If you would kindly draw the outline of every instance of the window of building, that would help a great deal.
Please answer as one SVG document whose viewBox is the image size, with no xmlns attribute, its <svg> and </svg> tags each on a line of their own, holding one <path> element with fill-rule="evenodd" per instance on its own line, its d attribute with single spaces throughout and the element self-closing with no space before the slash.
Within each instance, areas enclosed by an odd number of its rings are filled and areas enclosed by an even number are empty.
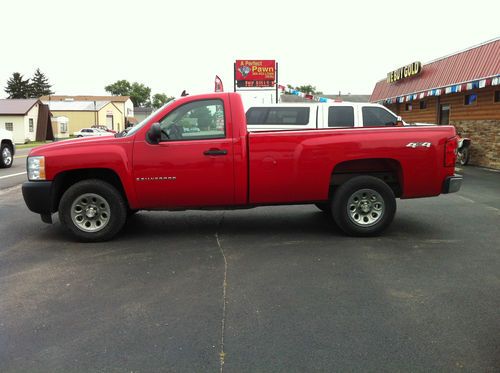
<svg viewBox="0 0 500 373">
<path fill-rule="evenodd" d="M 9 131 L 13 131 L 13 123 L 9 122 L 6 122 L 5 125 L 5 130 Z"/>
<path fill-rule="evenodd" d="M 397 121 L 397 117 L 392 114 L 388 111 L 380 107 L 373 107 L 367 106 L 362 108 L 363 122 L 363 126 L 367 127 L 376 126 L 390 126 L 394 125 Z"/>
<path fill-rule="evenodd" d="M 29 132 L 34 132 L 34 123 L 33 118 L 29 118 Z"/>
<path fill-rule="evenodd" d="M 423 100 L 421 100 L 419 104 L 420 105 L 420 109 L 422 110 L 427 108 L 427 101 Z"/>
<path fill-rule="evenodd" d="M 464 105 L 472 105 L 476 104 L 477 100 L 477 94 L 469 94 L 464 96 Z"/>
<path fill-rule="evenodd" d="M 412 111 L 412 104 L 410 103 L 406 103 L 405 106 L 405 111 Z"/>
<path fill-rule="evenodd" d="M 64 122 L 60 123 L 60 132 L 62 133 L 66 133 L 68 130 L 68 126 L 67 122 Z"/>
<path fill-rule="evenodd" d="M 328 110 L 328 127 L 354 127 L 354 112 L 353 107 L 347 106 L 331 106 Z"/>
<path fill-rule="evenodd" d="M 499 91 L 495 91 L 494 98 L 494 102 L 500 102 L 500 89 Z"/>
<path fill-rule="evenodd" d="M 247 124 L 259 124 L 266 125 L 264 124 L 275 125 L 305 125 L 309 123 L 310 108 L 306 107 L 255 107 L 249 109 L 246 114 Z"/>
<path fill-rule="evenodd" d="M 160 121 L 162 141 L 183 140 L 192 140 L 225 138 L 225 125 L 223 101 L 216 99 L 211 100 L 203 100 L 191 102 L 181 106 L 170 113 Z"/>
</svg>

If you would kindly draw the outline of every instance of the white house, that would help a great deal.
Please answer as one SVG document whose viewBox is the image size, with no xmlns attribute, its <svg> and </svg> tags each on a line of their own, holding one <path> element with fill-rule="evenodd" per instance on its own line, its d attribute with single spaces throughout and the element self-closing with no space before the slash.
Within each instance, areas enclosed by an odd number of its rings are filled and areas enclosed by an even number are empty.
<svg viewBox="0 0 500 373">
<path fill-rule="evenodd" d="M 16 144 L 24 144 L 27 140 L 32 141 L 36 141 L 37 124 L 39 113 L 39 107 L 41 103 L 38 99 L 0 99 L 0 127 L 13 132 L 13 139 Z"/>
</svg>

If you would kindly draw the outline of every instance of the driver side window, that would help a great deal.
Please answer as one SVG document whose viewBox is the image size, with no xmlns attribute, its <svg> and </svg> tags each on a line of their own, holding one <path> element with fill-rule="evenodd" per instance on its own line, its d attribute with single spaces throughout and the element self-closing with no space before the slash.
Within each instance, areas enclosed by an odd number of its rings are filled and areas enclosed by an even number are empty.
<svg viewBox="0 0 500 373">
<path fill-rule="evenodd" d="M 211 100 L 194 101 L 181 106 L 170 113 L 160 121 L 161 135 L 161 141 L 190 140 L 225 138 L 225 130 L 224 109 L 222 100 L 215 99 Z"/>
</svg>

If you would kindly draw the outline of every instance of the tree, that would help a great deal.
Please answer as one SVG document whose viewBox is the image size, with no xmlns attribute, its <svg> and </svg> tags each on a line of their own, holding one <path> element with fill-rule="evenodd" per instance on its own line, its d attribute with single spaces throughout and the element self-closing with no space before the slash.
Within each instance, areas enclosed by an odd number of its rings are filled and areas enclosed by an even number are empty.
<svg viewBox="0 0 500 373">
<path fill-rule="evenodd" d="M 105 87 L 105 90 L 111 94 L 111 95 L 118 96 L 130 96 L 131 86 L 131 84 L 126 80 L 118 80 L 116 82 Z"/>
<path fill-rule="evenodd" d="M 150 88 L 141 83 L 136 82 L 132 83 L 126 80 L 119 80 L 105 87 L 105 90 L 111 94 L 117 96 L 129 96 L 133 103 L 135 107 L 146 106 L 150 106 L 151 104 L 150 100 L 151 90 Z"/>
<path fill-rule="evenodd" d="M 151 106 L 150 95 L 151 97 L 151 88 L 148 87 L 141 83 L 133 82 L 131 88 L 130 97 L 134 104 L 134 106 L 140 107 L 143 106 Z"/>
<path fill-rule="evenodd" d="M 157 109 L 164 105 L 166 103 L 174 99 L 174 97 L 170 97 L 163 93 L 157 93 L 152 96 L 152 107 L 153 109 Z"/>
<path fill-rule="evenodd" d="M 22 75 L 16 71 L 11 78 L 7 81 L 7 85 L 5 91 L 8 95 L 8 99 L 21 99 L 30 97 L 30 84 L 29 79 L 24 80 Z"/>
<path fill-rule="evenodd" d="M 52 86 L 50 85 L 46 76 L 41 72 L 39 68 L 37 68 L 33 77 L 30 84 L 30 93 L 29 97 L 36 98 L 47 95 L 50 95 L 54 93 L 51 89 Z"/>
<path fill-rule="evenodd" d="M 306 94 L 310 94 L 315 95 L 323 94 L 323 92 L 319 91 L 317 91 L 315 86 L 309 85 L 303 85 L 294 87 L 290 85 L 287 85 L 288 88 L 297 90 Z"/>
</svg>

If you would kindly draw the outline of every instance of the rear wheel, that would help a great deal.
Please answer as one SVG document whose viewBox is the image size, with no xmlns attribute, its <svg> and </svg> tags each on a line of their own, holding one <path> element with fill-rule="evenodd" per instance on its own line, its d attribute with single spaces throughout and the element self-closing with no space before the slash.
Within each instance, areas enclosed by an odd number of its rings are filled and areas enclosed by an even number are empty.
<svg viewBox="0 0 500 373">
<path fill-rule="evenodd" d="M 5 143 L 1 145 L 0 150 L 0 168 L 8 168 L 12 166 L 13 160 L 13 153 L 12 146 L 9 144 Z"/>
<path fill-rule="evenodd" d="M 78 182 L 71 186 L 63 195 L 59 204 L 59 219 L 66 228 L 81 241 L 90 242 L 103 241 L 108 240 L 115 236 L 122 228 L 125 223 L 127 215 L 127 206 L 121 194 L 115 187 L 108 183 L 97 179 L 91 179 Z"/>
<path fill-rule="evenodd" d="M 334 219 L 337 224 L 346 234 L 354 236 L 372 236 L 377 235 L 387 228 L 392 221 L 394 217 L 396 209 L 396 203 L 394 194 L 392 190 L 386 183 L 379 179 L 371 176 L 361 176 L 350 179 L 339 187 L 332 202 L 332 214 Z"/>
</svg>

